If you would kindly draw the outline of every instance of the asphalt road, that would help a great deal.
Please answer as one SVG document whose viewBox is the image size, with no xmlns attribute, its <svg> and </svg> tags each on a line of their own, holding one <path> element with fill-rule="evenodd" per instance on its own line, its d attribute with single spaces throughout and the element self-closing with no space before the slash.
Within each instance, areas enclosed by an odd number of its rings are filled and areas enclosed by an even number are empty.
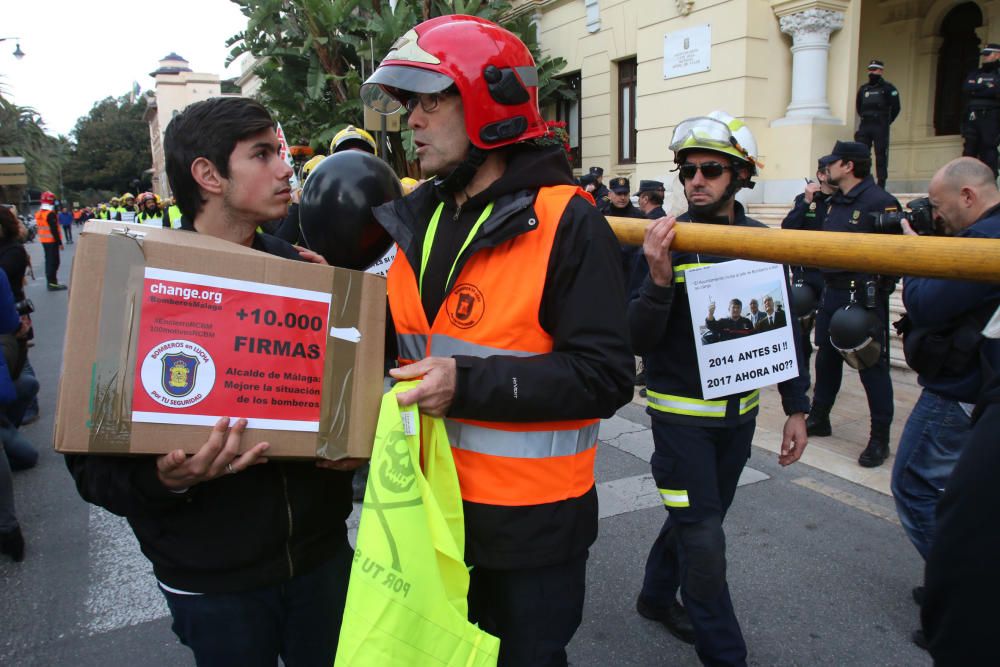
<svg viewBox="0 0 1000 667">
<path fill-rule="evenodd" d="M 891 498 L 800 464 L 781 470 L 773 455 L 756 447 L 727 521 L 729 582 L 753 665 L 930 665 L 929 657 L 908 641 L 919 620 L 909 590 L 922 579 L 922 563 L 896 523 Z M 0 558 L 0 665 L 24 666 L 193 665 L 189 652 L 173 636 L 165 604 L 125 522 L 81 501 L 60 456 L 51 450 L 55 398 L 63 351 L 73 354 L 73 340 L 63 343 L 67 293 L 45 291 L 40 245 L 28 246 L 39 276 L 26 289 L 36 305 L 36 344 L 29 355 L 41 383 L 42 419 L 23 430 L 42 451 L 38 467 L 14 475 L 18 513 L 27 541 L 26 560 L 19 565 Z M 602 514 L 599 539 L 591 551 L 584 622 L 568 650 L 576 667 L 698 665 L 693 649 L 672 638 L 663 628 L 638 616 L 633 609 L 647 550 L 664 517 L 647 464 L 651 443 L 646 415 L 632 404 L 602 426 L 597 468 Z M 74 246 L 67 246 L 59 276 L 66 282 Z"/>
</svg>

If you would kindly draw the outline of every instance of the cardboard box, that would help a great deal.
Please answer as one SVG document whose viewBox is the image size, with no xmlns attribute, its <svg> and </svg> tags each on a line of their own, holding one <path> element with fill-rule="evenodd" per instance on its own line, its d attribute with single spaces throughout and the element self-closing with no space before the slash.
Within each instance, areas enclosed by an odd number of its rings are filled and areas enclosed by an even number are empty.
<svg viewBox="0 0 1000 667">
<path fill-rule="evenodd" d="M 250 423 L 241 441 L 245 449 L 262 440 L 270 442 L 269 458 L 334 458 L 370 456 L 382 391 L 385 314 L 385 278 L 365 273 L 279 258 L 212 237 L 189 232 L 91 220 L 80 235 L 74 260 L 54 437 L 56 451 L 68 453 L 121 454 L 161 454 L 180 448 L 192 454 L 202 446 L 218 416 L 247 417 Z"/>
</svg>

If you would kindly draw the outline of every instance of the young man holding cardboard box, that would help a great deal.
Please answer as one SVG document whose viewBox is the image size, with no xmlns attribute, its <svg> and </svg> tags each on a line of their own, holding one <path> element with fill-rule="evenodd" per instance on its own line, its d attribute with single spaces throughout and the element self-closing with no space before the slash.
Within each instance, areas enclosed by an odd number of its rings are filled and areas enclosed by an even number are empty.
<svg viewBox="0 0 1000 667">
<path fill-rule="evenodd" d="M 173 615 L 173 629 L 182 642 L 191 648 L 199 665 L 277 665 L 279 654 L 285 665 L 329 666 L 334 661 L 352 554 L 347 539 L 345 521 L 351 510 L 351 463 L 326 463 L 267 460 L 268 443 L 259 443 L 241 453 L 241 436 L 248 422 L 221 418 L 197 453 L 187 454 L 180 449 L 158 457 L 67 455 L 67 464 L 84 499 L 127 518 L 152 566 Z M 187 229 L 289 259 L 301 259 L 292 245 L 255 231 L 260 223 L 283 217 L 290 197 L 288 180 L 293 170 L 281 159 L 273 120 L 263 106 L 246 98 L 215 98 L 193 104 L 171 121 L 164 136 L 167 171 Z"/>
</svg>

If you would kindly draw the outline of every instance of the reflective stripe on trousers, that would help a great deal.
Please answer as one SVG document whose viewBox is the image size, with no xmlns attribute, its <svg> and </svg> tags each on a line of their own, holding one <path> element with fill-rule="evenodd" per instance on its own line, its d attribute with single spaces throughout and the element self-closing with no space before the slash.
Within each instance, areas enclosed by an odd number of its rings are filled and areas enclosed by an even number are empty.
<svg viewBox="0 0 1000 667">
<path fill-rule="evenodd" d="M 549 431 L 512 431 L 489 428 L 446 419 L 445 422 L 450 442 L 453 448 L 484 454 L 512 458 L 535 459 L 574 455 L 586 451 L 596 444 L 600 423 L 591 424 L 580 429 Z"/>
<path fill-rule="evenodd" d="M 688 494 L 686 490 L 658 489 L 665 506 L 678 508 L 690 506 Z"/>
<path fill-rule="evenodd" d="M 722 418 L 726 417 L 727 400 L 704 400 L 687 397 L 663 394 L 647 389 L 647 405 L 651 408 L 662 412 L 699 417 Z M 760 391 L 756 390 L 740 398 L 739 415 L 745 414 L 759 405 Z"/>
</svg>

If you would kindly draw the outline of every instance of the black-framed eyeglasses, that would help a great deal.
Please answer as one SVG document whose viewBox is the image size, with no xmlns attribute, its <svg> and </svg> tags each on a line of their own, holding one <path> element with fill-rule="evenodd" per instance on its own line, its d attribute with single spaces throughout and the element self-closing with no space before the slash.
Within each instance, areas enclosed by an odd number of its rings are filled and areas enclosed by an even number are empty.
<svg viewBox="0 0 1000 667">
<path fill-rule="evenodd" d="M 678 168 L 679 175 L 682 182 L 692 178 L 700 171 L 705 178 L 711 180 L 718 179 L 726 170 L 732 170 L 732 167 L 715 161 L 709 161 L 700 164 L 690 163 L 683 163 Z"/>
<path fill-rule="evenodd" d="M 411 113 L 416 108 L 418 104 L 425 113 L 432 113 L 437 110 L 442 99 L 449 97 L 453 92 L 449 89 L 435 93 L 416 93 L 407 98 L 404 103 L 404 107 L 407 113 Z"/>
</svg>

